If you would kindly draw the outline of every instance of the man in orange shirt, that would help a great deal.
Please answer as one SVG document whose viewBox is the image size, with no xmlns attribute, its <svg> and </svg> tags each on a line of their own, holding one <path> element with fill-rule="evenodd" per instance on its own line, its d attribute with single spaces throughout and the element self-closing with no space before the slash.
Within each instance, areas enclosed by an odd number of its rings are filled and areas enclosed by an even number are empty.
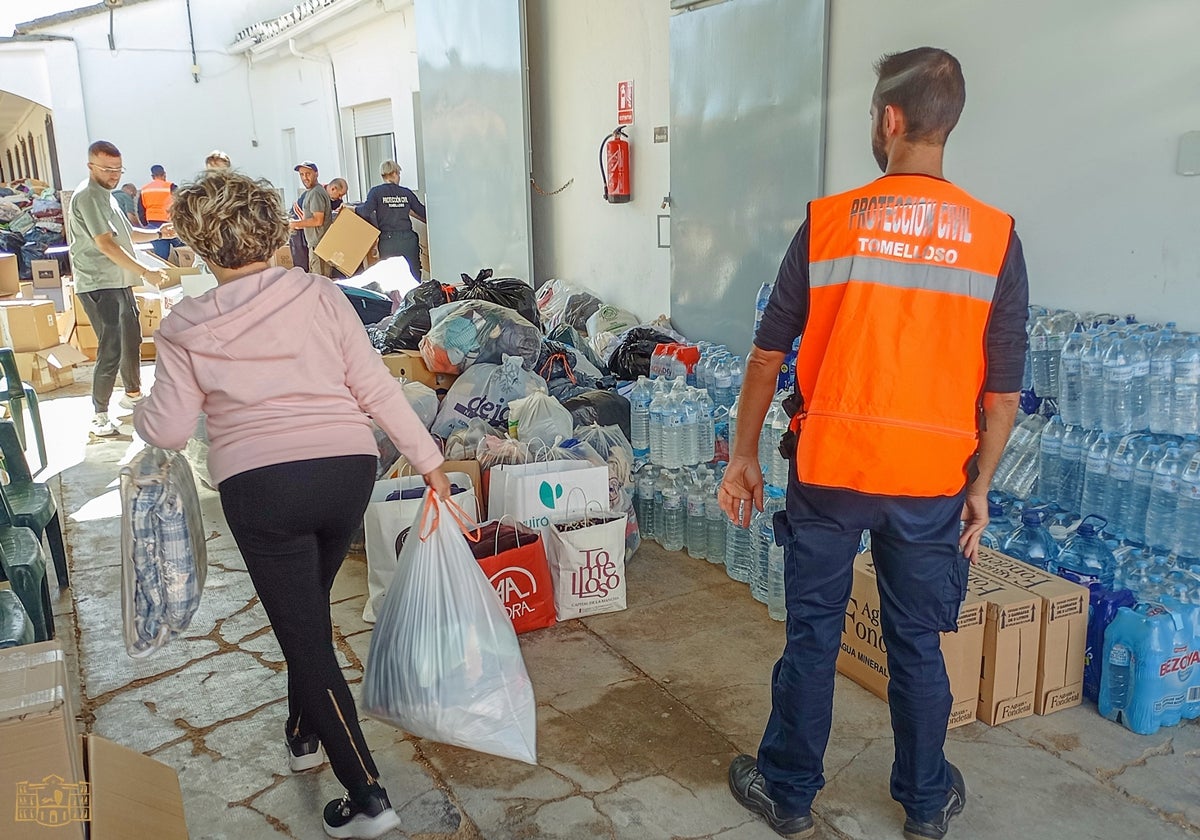
<svg viewBox="0 0 1200 840">
<path fill-rule="evenodd" d="M 172 200 L 172 195 L 178 185 L 167 181 L 165 169 L 161 164 L 155 164 L 150 169 L 152 180 L 142 187 L 139 200 L 141 217 L 147 229 L 156 229 L 171 221 L 169 212 Z M 155 254 L 166 261 L 169 256 L 172 245 L 179 244 L 178 240 L 158 239 L 151 243 Z"/>
</svg>

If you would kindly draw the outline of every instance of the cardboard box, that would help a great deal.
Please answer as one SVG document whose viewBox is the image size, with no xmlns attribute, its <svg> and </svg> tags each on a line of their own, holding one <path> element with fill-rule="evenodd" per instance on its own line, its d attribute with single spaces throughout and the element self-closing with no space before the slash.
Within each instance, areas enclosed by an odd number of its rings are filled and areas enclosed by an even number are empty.
<svg viewBox="0 0 1200 840">
<path fill-rule="evenodd" d="M 171 248 L 169 256 L 169 262 L 173 265 L 178 267 L 189 268 L 195 267 L 196 257 L 194 250 L 186 246 L 175 246 Z"/>
<path fill-rule="evenodd" d="M 61 644 L 54 640 L 0 651 L 0 836 L 29 840 L 44 838 L 84 840 L 88 802 L 84 770 L 75 730 L 75 717 Z M 54 793 L 62 794 L 56 804 Z"/>
<path fill-rule="evenodd" d="M 21 281 L 19 284 L 19 290 L 18 298 L 24 300 L 33 300 L 35 295 L 34 288 L 35 288 L 32 282 Z"/>
<path fill-rule="evenodd" d="M 31 352 L 14 353 L 21 379 L 32 386 L 37 393 L 44 393 L 74 384 L 74 366 L 90 358 L 95 359 L 94 347 L 90 356 L 81 350 L 68 344 L 59 344 L 53 347 Z"/>
<path fill-rule="evenodd" d="M 19 283 L 20 283 L 17 256 L 10 253 L 0 253 L 0 296 L 12 296 L 18 294 L 20 290 Z"/>
<path fill-rule="evenodd" d="M 141 335 L 145 337 L 152 336 L 161 324 L 164 313 L 163 301 L 161 296 L 155 291 L 135 292 L 135 296 L 138 305 L 141 328 Z"/>
<path fill-rule="evenodd" d="M 449 388 L 458 377 L 454 374 L 432 373 L 427 367 L 419 351 L 409 350 L 401 350 L 382 357 L 393 376 L 419 382 L 433 389 L 440 398 L 444 397 Z"/>
<path fill-rule="evenodd" d="M 98 347 L 98 338 L 93 327 L 89 324 L 78 323 L 75 330 L 72 344 L 88 359 L 93 361 L 96 359 Z"/>
<path fill-rule="evenodd" d="M 76 318 L 76 310 L 69 308 L 67 310 L 56 314 L 56 318 L 58 325 L 58 329 L 61 343 L 71 343 L 77 325 Z"/>
<path fill-rule="evenodd" d="M 880 620 L 880 602 L 872 557 L 869 552 L 855 557 L 852 593 L 847 607 L 837 665 L 838 671 L 886 701 L 889 676 Z M 968 591 L 959 613 L 958 633 L 941 633 L 941 648 L 949 680 L 953 703 L 947 728 L 953 728 L 970 723 L 976 719 L 980 684 L 980 669 L 983 647 L 986 604 Z"/>
<path fill-rule="evenodd" d="M 187 840 L 188 835 L 178 775 L 174 769 L 152 758 L 98 736 L 90 735 L 83 740 L 87 779 L 90 789 L 89 840 L 127 840 L 131 838 L 154 838 L 158 840 Z"/>
<path fill-rule="evenodd" d="M 294 264 L 289 245 L 285 245 L 276 250 L 269 262 L 271 266 L 276 267 L 293 268 Z"/>
<path fill-rule="evenodd" d="M 56 259 L 31 260 L 32 281 L 36 288 L 61 288 L 60 266 Z"/>
<path fill-rule="evenodd" d="M 1033 715 L 1041 631 L 1041 599 L 1037 596 L 971 568 L 967 589 L 975 596 L 986 603 L 986 614 L 977 718 L 989 726 Z"/>
<path fill-rule="evenodd" d="M 981 547 L 976 567 L 982 572 L 999 580 L 1037 595 L 1042 599 L 1039 661 L 1033 709 L 1036 714 L 1043 715 L 1081 704 L 1082 698 L 1082 684 L 1086 643 L 1089 593 L 1087 589 L 1000 553 Z"/>
<path fill-rule="evenodd" d="M 367 254 L 379 238 L 380 231 L 355 212 L 348 212 L 339 214 L 314 249 L 315 253 L 324 260 L 335 266 L 348 276 L 354 275 L 362 264 Z"/>
<path fill-rule="evenodd" d="M 27 352 L 53 347 L 59 343 L 58 325 L 53 303 L 47 300 L 43 301 L 23 300 L 0 301 L 0 338 L 5 346 L 12 348 L 15 352 Z"/>
<path fill-rule="evenodd" d="M 140 347 L 140 357 L 142 361 L 152 361 L 156 359 L 156 347 L 152 336 L 143 337 Z"/>
</svg>

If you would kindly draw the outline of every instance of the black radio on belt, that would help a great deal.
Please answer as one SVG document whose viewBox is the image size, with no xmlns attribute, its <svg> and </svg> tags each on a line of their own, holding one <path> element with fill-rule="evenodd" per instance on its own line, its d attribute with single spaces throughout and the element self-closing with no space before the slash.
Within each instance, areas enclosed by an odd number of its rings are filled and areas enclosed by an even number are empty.
<svg viewBox="0 0 1200 840">
<path fill-rule="evenodd" d="M 779 444 L 779 452 L 785 460 L 791 461 L 795 458 L 798 441 L 798 434 L 789 425 L 789 429 L 782 435 Z M 797 385 L 796 390 L 781 402 L 790 419 L 804 413 L 805 405 L 804 399 Z"/>
</svg>

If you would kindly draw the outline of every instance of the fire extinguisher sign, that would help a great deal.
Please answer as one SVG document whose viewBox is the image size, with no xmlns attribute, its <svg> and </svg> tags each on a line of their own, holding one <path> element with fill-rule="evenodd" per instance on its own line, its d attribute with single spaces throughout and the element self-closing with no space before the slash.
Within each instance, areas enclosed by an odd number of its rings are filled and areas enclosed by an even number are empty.
<svg viewBox="0 0 1200 840">
<path fill-rule="evenodd" d="M 633 80 L 627 80 L 618 82 L 618 93 L 617 122 L 621 125 L 628 125 L 633 123 Z"/>
</svg>

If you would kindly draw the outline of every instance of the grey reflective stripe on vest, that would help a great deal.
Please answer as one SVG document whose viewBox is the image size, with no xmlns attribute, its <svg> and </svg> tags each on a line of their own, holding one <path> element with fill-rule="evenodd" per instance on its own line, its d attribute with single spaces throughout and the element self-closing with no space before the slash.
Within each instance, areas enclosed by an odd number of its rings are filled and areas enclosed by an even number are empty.
<svg viewBox="0 0 1200 840">
<path fill-rule="evenodd" d="M 904 262 L 873 257 L 853 256 L 815 262 L 809 264 L 810 288 L 840 285 L 853 280 L 901 288 L 925 290 L 962 295 L 992 303 L 998 278 L 964 269 L 918 262 Z"/>
</svg>

